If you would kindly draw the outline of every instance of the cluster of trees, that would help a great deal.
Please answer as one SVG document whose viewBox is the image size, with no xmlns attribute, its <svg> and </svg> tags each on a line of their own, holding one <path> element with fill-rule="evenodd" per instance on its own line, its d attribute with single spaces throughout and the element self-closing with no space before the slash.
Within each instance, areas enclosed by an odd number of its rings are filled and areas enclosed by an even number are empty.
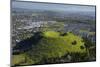
<svg viewBox="0 0 100 67">
<path fill-rule="evenodd" d="M 14 57 L 12 61 L 12 62 L 16 62 L 18 63 L 13 63 L 13 65 L 22 65 L 37 64 L 55 63 L 71 62 L 88 61 L 96 60 L 95 59 L 95 46 L 92 45 L 96 45 L 92 43 L 88 40 L 86 39 L 88 38 L 82 38 L 73 34 L 69 32 L 70 33 L 63 33 L 52 31 L 48 31 L 46 32 L 38 32 L 34 34 L 34 36 L 25 40 L 20 42 L 19 45 L 15 46 L 15 49 L 20 51 L 16 52 L 18 53 L 14 53 Z M 21 60 L 20 58 L 19 60 L 15 58 L 21 57 L 20 56 L 24 58 L 24 59 Z M 50 35 L 51 33 L 52 35 L 52 36 Z M 22 45 L 24 46 L 19 46 Z"/>
</svg>

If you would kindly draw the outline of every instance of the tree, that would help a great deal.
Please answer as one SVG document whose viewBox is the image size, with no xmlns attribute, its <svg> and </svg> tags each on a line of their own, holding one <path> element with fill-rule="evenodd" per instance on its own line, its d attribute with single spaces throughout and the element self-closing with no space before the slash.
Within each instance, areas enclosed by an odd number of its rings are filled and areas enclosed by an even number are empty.
<svg viewBox="0 0 100 67">
<path fill-rule="evenodd" d="M 95 60 L 96 54 L 96 44 L 92 42 L 87 38 L 85 38 L 84 36 L 83 41 L 86 43 L 84 44 L 86 48 L 87 56 L 88 60 Z"/>
</svg>

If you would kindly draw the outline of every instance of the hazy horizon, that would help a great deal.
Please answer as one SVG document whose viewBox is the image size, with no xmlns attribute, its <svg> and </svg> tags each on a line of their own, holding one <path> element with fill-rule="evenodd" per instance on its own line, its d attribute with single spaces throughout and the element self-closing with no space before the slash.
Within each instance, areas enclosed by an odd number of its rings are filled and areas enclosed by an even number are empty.
<svg viewBox="0 0 100 67">
<path fill-rule="evenodd" d="M 48 10 L 52 10 L 63 11 L 78 11 L 91 12 L 95 12 L 95 6 L 91 6 L 81 5 L 77 5 L 65 4 L 67 5 L 63 4 L 59 4 L 49 3 L 45 3 L 33 2 L 29 2 L 25 1 L 27 2 L 17 1 L 12 1 L 12 8 L 19 8 L 30 9 L 34 10 L 33 9 Z M 66 9 L 65 10 L 65 8 L 66 8 Z"/>
</svg>

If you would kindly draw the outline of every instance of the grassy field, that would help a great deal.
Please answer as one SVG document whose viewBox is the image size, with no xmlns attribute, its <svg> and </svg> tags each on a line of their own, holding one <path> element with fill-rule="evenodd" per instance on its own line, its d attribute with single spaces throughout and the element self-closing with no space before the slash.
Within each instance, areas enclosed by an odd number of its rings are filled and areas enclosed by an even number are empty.
<svg viewBox="0 0 100 67">
<path fill-rule="evenodd" d="M 66 35 L 62 36 L 61 37 L 59 32 L 49 31 L 47 31 L 46 33 L 45 31 L 43 35 L 45 36 L 43 37 L 52 38 L 48 40 L 50 41 L 51 39 L 51 42 L 54 37 L 54 39 L 52 43 L 53 44 L 57 45 L 56 44 L 66 45 L 66 47 L 67 51 L 72 52 L 84 52 L 85 50 L 85 49 L 81 49 L 80 46 L 83 46 L 85 48 L 84 43 L 83 41 L 82 43 L 82 38 L 73 34 L 68 32 Z M 71 43 L 76 42 L 76 44 L 74 45 Z M 48 43 L 49 43 L 49 42 L 48 41 Z"/>
</svg>

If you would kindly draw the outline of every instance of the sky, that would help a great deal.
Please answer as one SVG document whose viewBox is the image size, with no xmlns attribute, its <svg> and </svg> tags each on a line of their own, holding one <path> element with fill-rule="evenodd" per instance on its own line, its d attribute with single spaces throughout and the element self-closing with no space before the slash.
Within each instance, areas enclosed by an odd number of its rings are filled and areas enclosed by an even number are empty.
<svg viewBox="0 0 100 67">
<path fill-rule="evenodd" d="M 23 1 L 25 2 L 19 1 L 21 2 L 17 1 L 13 1 L 12 4 L 12 8 L 18 8 L 31 9 L 37 9 L 46 10 L 50 10 L 63 11 L 82 11 L 95 12 L 95 6 L 89 6 L 77 5 L 65 4 L 67 5 L 63 4 L 59 4 L 49 3 L 41 3 L 37 2 L 39 3 L 35 2 L 27 2 Z"/>
</svg>

